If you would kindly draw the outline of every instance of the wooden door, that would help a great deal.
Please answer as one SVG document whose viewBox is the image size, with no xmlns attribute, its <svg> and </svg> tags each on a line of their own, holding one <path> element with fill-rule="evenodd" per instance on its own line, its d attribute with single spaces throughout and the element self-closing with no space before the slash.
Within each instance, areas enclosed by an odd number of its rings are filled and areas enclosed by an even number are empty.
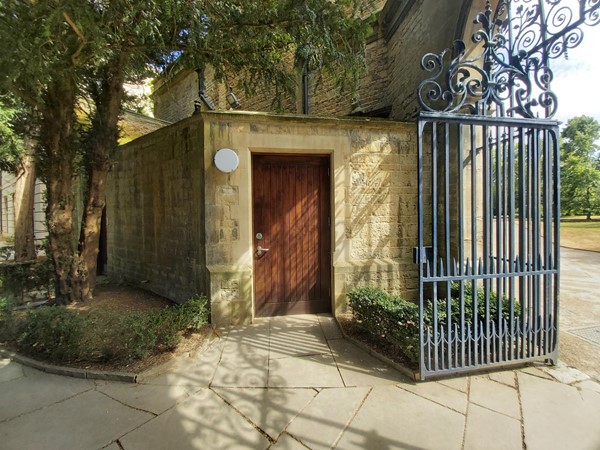
<svg viewBox="0 0 600 450">
<path fill-rule="evenodd" d="M 331 312 L 331 252 L 329 174 L 329 158 L 318 156 L 282 156 L 254 155 L 252 160 L 253 174 L 253 235 L 255 316 L 265 316 L 325 312 Z"/>
</svg>

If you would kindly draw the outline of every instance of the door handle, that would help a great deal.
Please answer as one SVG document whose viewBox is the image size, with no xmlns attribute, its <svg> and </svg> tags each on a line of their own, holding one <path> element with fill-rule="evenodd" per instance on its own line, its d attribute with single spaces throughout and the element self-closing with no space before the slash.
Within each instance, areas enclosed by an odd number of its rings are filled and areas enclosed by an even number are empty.
<svg viewBox="0 0 600 450">
<path fill-rule="evenodd" d="M 265 248 L 263 248 L 259 245 L 257 248 L 257 256 L 261 256 L 263 255 L 271 249 Z"/>
</svg>

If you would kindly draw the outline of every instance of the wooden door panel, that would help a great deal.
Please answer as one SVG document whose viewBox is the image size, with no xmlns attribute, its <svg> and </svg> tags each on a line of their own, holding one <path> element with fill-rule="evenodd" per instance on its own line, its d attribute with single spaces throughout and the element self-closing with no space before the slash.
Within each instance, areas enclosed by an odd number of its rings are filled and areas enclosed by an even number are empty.
<svg viewBox="0 0 600 450">
<path fill-rule="evenodd" d="M 300 313 L 327 312 L 331 310 L 330 287 L 331 282 L 330 257 L 331 245 L 329 219 L 329 159 L 325 157 L 310 157 L 253 155 L 253 214 L 255 307 L 257 316 L 265 316 Z M 259 245 L 270 250 L 260 257 L 256 250 Z M 262 233 L 263 239 L 256 239 L 256 233 Z"/>
</svg>

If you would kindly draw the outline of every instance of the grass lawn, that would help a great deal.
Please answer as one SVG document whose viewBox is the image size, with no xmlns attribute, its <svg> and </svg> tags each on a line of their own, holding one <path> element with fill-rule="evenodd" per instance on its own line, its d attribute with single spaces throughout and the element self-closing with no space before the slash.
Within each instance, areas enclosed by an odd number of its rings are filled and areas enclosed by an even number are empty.
<svg viewBox="0 0 600 450">
<path fill-rule="evenodd" d="M 574 222 L 564 221 L 560 223 L 561 229 L 560 237 L 561 241 L 561 246 L 577 249 L 589 250 L 593 251 L 600 252 L 600 222 Z"/>
</svg>

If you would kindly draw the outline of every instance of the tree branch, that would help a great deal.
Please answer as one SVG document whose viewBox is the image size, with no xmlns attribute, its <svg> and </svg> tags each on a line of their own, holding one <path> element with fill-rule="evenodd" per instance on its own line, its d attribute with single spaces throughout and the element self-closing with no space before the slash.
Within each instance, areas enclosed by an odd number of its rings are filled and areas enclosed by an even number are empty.
<svg viewBox="0 0 600 450">
<path fill-rule="evenodd" d="M 71 60 L 74 65 L 77 65 L 77 59 L 79 55 L 85 46 L 86 42 L 85 37 L 79 29 L 75 23 L 66 11 L 63 11 L 63 16 L 68 24 L 72 28 L 76 35 L 80 38 L 81 42 L 79 46 L 75 52 L 71 56 Z"/>
</svg>

